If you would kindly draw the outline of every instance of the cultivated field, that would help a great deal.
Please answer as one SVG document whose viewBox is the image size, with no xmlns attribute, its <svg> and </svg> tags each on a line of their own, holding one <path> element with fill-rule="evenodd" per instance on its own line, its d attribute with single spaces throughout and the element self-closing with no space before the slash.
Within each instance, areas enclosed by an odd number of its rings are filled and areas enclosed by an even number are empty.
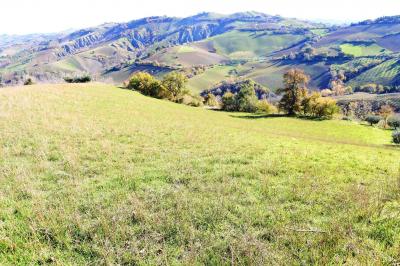
<svg viewBox="0 0 400 266">
<path fill-rule="evenodd" d="M 56 264 L 60 265 L 91 264 L 159 265 L 176 264 L 306 265 L 313 264 L 393 264 L 400 261 L 400 161 L 400 150 L 390 143 L 391 132 L 346 121 L 314 121 L 280 117 L 266 117 L 210 111 L 200 108 L 194 108 L 145 97 L 137 93 L 101 84 L 82 85 L 40 85 L 0 90 L 0 265 L 17 265 Z"/>
</svg>

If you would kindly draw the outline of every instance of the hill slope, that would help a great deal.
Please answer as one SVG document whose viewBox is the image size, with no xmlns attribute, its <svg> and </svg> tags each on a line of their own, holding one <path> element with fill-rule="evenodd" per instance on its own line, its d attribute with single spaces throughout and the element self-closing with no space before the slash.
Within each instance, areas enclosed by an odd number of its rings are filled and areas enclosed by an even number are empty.
<svg viewBox="0 0 400 266">
<path fill-rule="evenodd" d="M 0 42 L 0 80 L 7 85 L 22 84 L 26 78 L 32 77 L 39 82 L 61 82 L 63 77 L 78 76 L 88 74 L 98 81 L 120 84 L 136 71 L 160 72 L 164 73 L 174 70 L 183 71 L 192 77 L 192 69 L 198 67 L 209 67 L 232 68 L 237 70 L 237 74 L 219 76 L 218 80 L 207 75 L 195 78 L 193 91 L 197 92 L 208 88 L 228 78 L 252 78 L 273 90 L 282 86 L 281 77 L 288 68 L 303 68 L 311 77 L 310 88 L 315 89 L 323 89 L 328 87 L 335 78 L 336 69 L 344 70 L 347 84 L 353 87 L 363 86 L 368 83 L 377 83 L 394 88 L 400 85 L 400 69 L 395 66 L 400 59 L 400 17 L 385 17 L 371 21 L 365 21 L 342 27 L 331 26 L 254 12 L 243 12 L 230 15 L 203 13 L 188 18 L 158 17 L 149 17 L 125 23 L 109 23 L 73 32 L 50 35 L 6 36 Z M 373 65 L 359 66 L 359 62 L 375 61 Z"/>
<path fill-rule="evenodd" d="M 0 264 L 179 264 L 344 264 L 389 264 L 399 260 L 400 230 L 398 215 L 398 160 L 400 151 L 389 146 L 390 132 L 343 121 L 311 121 L 288 118 L 267 118 L 209 111 L 199 108 L 193 108 L 145 97 L 133 92 L 101 84 L 82 85 L 42 85 L 0 90 L 0 221 Z"/>
</svg>

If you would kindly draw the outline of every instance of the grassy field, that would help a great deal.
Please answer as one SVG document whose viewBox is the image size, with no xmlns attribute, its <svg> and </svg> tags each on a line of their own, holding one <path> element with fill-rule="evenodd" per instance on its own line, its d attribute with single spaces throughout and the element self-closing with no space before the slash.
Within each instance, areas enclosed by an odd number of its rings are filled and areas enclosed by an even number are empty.
<svg viewBox="0 0 400 266">
<path fill-rule="evenodd" d="M 289 34 L 275 35 L 271 35 L 264 33 L 256 34 L 258 33 L 248 32 L 232 31 L 227 33 L 210 38 L 203 42 L 213 43 L 212 44 L 219 54 L 226 56 L 233 59 L 248 59 L 267 55 L 273 52 L 278 51 L 300 42 L 305 39 L 303 35 L 293 35 Z"/>
<path fill-rule="evenodd" d="M 100 84 L 81 85 L 41 85 L 0 90 L 0 265 L 27 265 L 46 264 L 69 265 L 85 264 L 166 265 L 186 264 L 227 265 L 305 265 L 314 264 L 387 265 L 400 261 L 400 196 L 399 149 L 390 144 L 390 132 L 346 121 L 313 121 L 279 117 L 271 118 L 211 111 L 179 105 L 142 96 L 134 92 Z"/>
<path fill-rule="evenodd" d="M 379 55 L 387 53 L 389 53 L 389 51 L 388 51 L 382 47 L 376 44 L 366 45 L 356 45 L 348 43 L 340 45 L 341 50 L 346 54 L 353 55 L 356 57 L 367 56 L 372 56 Z"/>
<path fill-rule="evenodd" d="M 210 89 L 215 85 L 220 82 L 226 80 L 227 80 L 231 77 L 230 72 L 230 71 L 235 69 L 235 67 L 231 66 L 215 66 L 213 67 L 208 69 L 203 73 L 199 75 L 197 75 L 190 79 L 188 83 L 188 87 L 192 92 L 197 93 L 204 91 L 202 90 Z"/>
<path fill-rule="evenodd" d="M 281 62 L 267 61 L 262 62 L 250 62 L 243 65 L 241 69 L 239 67 L 238 71 L 241 76 L 252 79 L 257 82 L 269 88 L 274 90 L 283 86 L 282 80 L 282 76 L 290 69 L 295 66 L 292 64 L 286 64 Z M 326 86 L 329 81 L 329 77 L 328 68 L 325 64 L 321 63 L 310 64 L 298 63 L 297 62 L 296 67 L 304 70 L 307 74 L 311 76 L 312 78 L 309 84 L 310 88 L 322 88 Z"/>
</svg>

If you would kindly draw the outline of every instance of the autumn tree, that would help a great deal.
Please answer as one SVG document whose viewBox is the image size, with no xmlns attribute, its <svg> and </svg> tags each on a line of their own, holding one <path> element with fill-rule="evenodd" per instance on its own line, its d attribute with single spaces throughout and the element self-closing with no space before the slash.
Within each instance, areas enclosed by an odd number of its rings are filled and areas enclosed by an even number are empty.
<svg viewBox="0 0 400 266">
<path fill-rule="evenodd" d="M 279 108 L 286 112 L 286 113 L 290 115 L 294 115 L 300 112 L 302 108 L 302 104 L 301 104 L 303 100 L 307 94 L 307 85 L 310 79 L 310 77 L 304 73 L 304 71 L 297 69 L 292 69 L 284 74 L 284 88 L 278 90 L 278 92 L 283 94 L 281 101 L 279 103 Z"/>
<path fill-rule="evenodd" d="M 186 84 L 188 80 L 188 78 L 183 74 L 179 72 L 171 72 L 164 77 L 162 81 L 162 84 L 170 94 L 170 100 L 175 102 L 179 102 L 183 95 L 188 94 L 188 90 L 186 88 Z"/>
<path fill-rule="evenodd" d="M 379 115 L 383 118 L 384 124 L 385 129 L 388 125 L 388 118 L 394 113 L 393 108 L 389 105 L 384 105 L 380 108 Z"/>
<path fill-rule="evenodd" d="M 154 78 L 151 74 L 144 72 L 138 72 L 133 75 L 129 81 L 127 88 L 130 89 L 137 91 L 145 95 L 157 98 L 167 98 L 169 97 L 169 93 L 166 89 L 161 83 L 161 82 Z"/>
</svg>

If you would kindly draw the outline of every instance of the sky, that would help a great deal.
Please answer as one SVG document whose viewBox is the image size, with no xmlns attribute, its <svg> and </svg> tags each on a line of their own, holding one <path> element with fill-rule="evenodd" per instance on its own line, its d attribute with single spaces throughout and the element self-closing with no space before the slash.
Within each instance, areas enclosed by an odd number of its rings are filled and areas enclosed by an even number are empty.
<svg viewBox="0 0 400 266">
<path fill-rule="evenodd" d="M 3 0 L 0 6 L 0 34 L 52 33 L 72 29 L 79 29 L 98 25 L 107 22 L 124 22 L 148 16 L 162 15 L 182 17 L 193 15 L 202 12 L 215 12 L 225 14 L 244 11 L 256 11 L 274 15 L 320 21 L 351 22 L 375 18 L 386 15 L 400 15 L 400 0 L 287 0 Z"/>
</svg>

